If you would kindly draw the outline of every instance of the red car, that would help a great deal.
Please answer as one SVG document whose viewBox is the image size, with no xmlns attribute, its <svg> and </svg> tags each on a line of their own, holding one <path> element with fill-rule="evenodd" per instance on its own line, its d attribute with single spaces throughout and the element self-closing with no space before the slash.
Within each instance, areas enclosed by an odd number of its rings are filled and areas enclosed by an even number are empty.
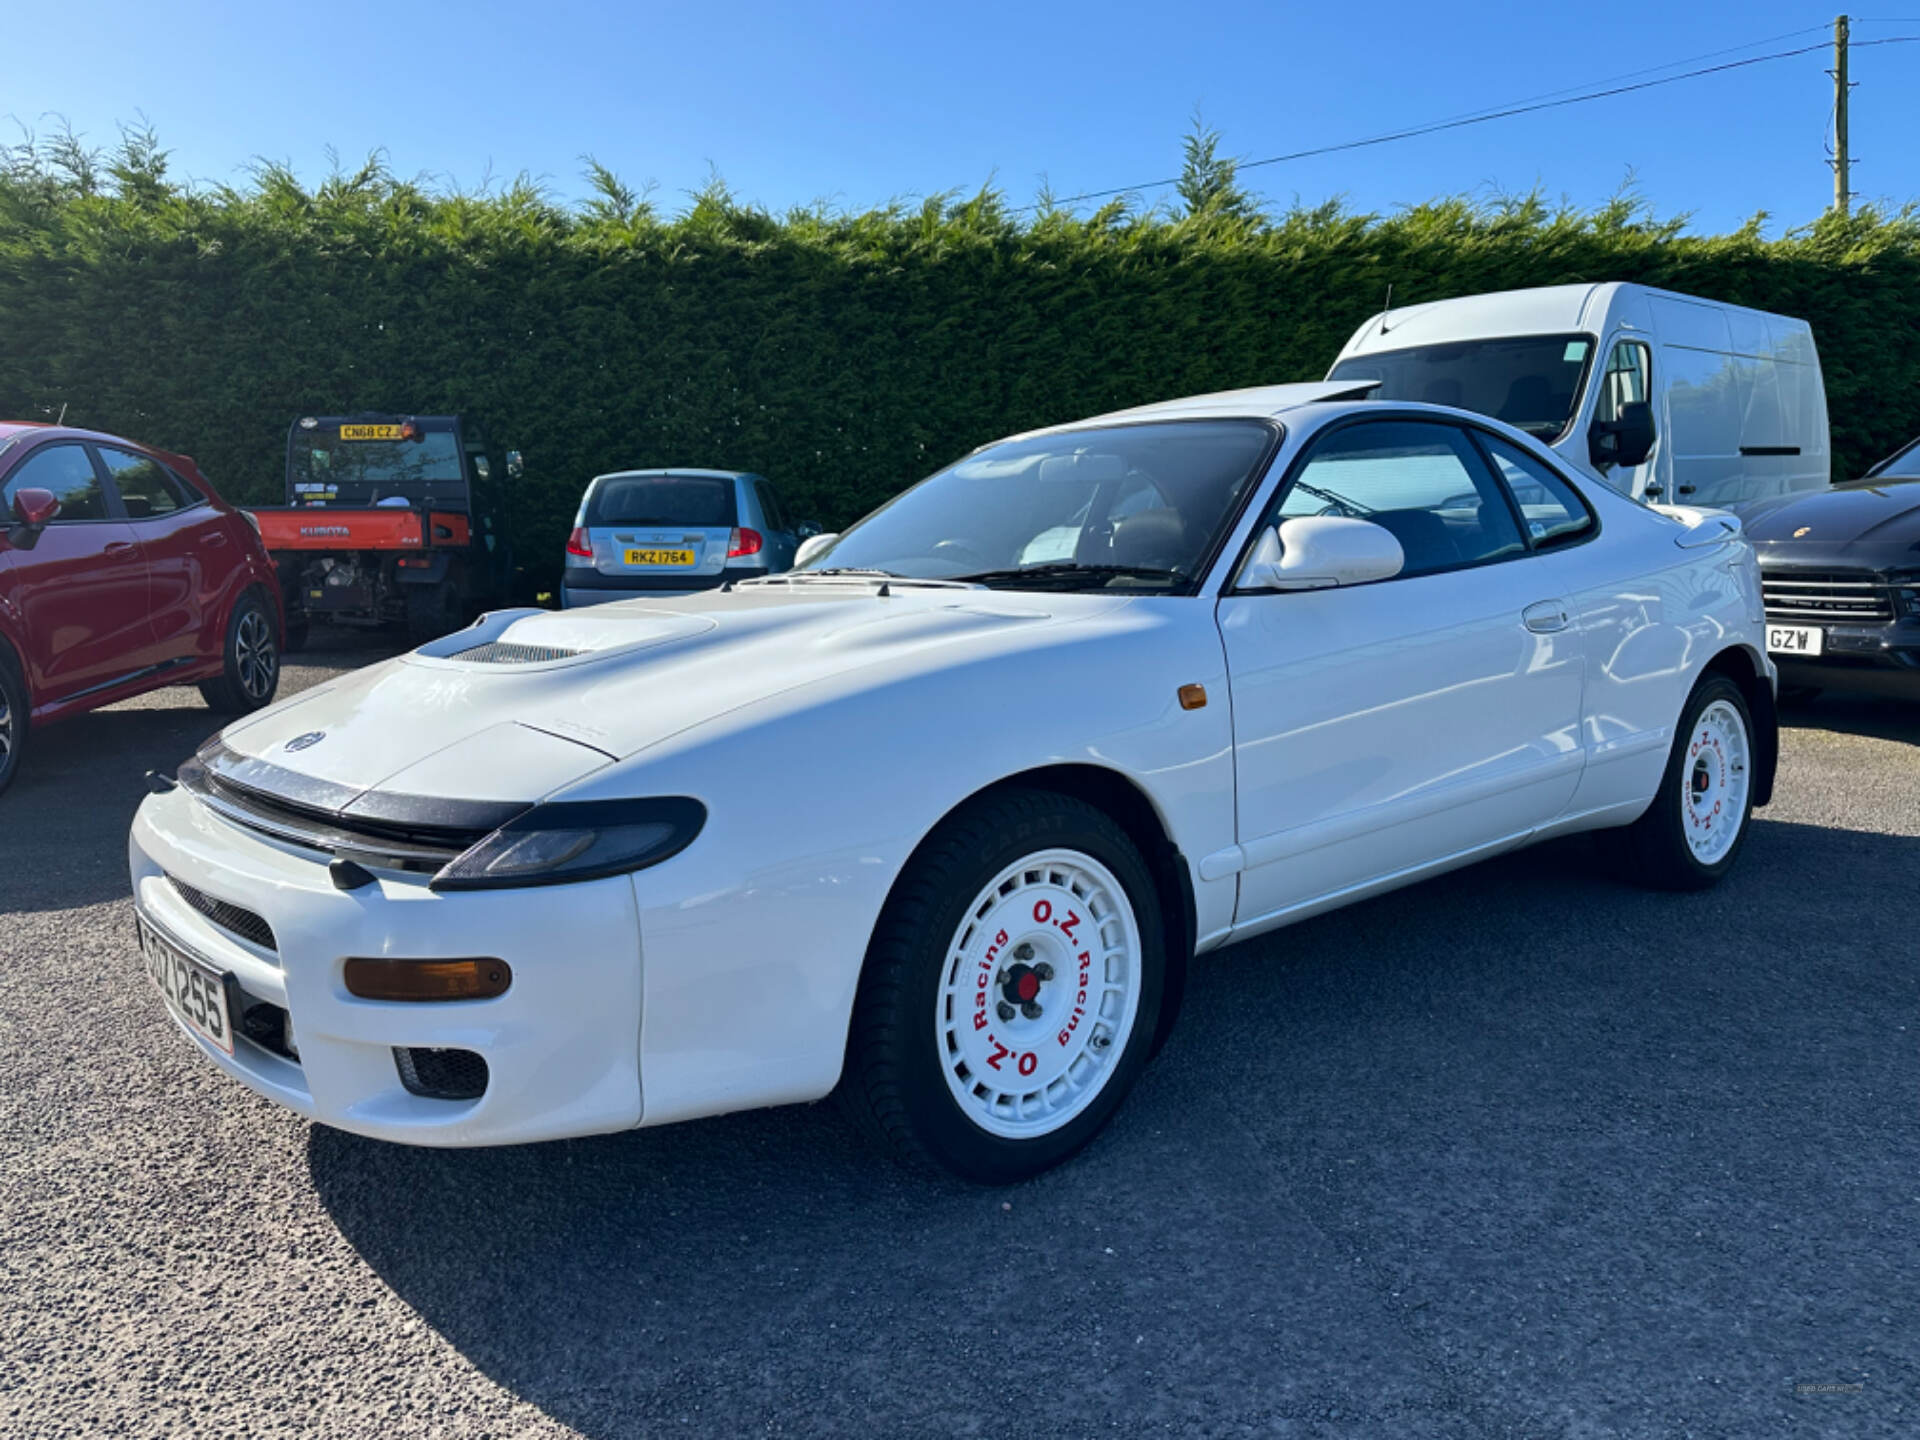
<svg viewBox="0 0 1920 1440">
<path fill-rule="evenodd" d="M 29 729 L 159 687 L 195 681 L 214 710 L 241 712 L 269 703 L 277 688 L 283 616 L 275 573 L 255 527 L 217 495 L 190 459 L 105 434 L 38 424 L 0 423 L 0 791 L 18 774 Z"/>
</svg>

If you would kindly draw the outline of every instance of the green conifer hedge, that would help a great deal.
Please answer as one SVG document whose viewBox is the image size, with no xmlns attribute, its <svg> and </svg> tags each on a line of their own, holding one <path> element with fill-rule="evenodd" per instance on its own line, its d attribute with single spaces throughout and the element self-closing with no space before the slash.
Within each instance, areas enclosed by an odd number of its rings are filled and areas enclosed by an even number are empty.
<svg viewBox="0 0 1920 1440">
<path fill-rule="evenodd" d="M 1091 215 L 1013 209 L 994 191 L 857 215 L 804 210 L 779 217 L 737 202 L 717 183 L 670 219 L 595 166 L 596 199 L 568 209 L 525 182 L 486 195 L 444 194 L 370 164 L 308 190 L 283 168 L 264 166 L 240 189 L 176 184 L 152 135 L 134 133 L 108 158 L 61 138 L 14 147 L 0 167 L 0 415 L 78 422 L 191 453 L 234 501 L 279 500 L 286 429 L 297 414 L 365 409 L 466 413 L 528 458 L 513 514 L 521 555 L 539 579 L 551 576 L 583 482 L 612 467 L 678 464 L 757 469 L 780 482 L 791 511 L 836 528 L 972 446 L 1008 432 L 1183 393 L 1317 376 L 1392 284 L 1396 303 L 1567 281 L 1632 279 L 1803 317 L 1813 322 L 1827 382 L 1838 471 L 1852 473 L 1920 431 L 1920 223 L 1911 212 L 1862 211 L 1768 240 L 1756 222 L 1728 235 L 1701 238 L 1625 199 L 1590 213 L 1550 208 L 1536 197 L 1477 204 L 1455 198 L 1376 217 L 1325 208 L 1265 217 L 1232 188 L 1176 214 L 1115 203 Z"/>
</svg>

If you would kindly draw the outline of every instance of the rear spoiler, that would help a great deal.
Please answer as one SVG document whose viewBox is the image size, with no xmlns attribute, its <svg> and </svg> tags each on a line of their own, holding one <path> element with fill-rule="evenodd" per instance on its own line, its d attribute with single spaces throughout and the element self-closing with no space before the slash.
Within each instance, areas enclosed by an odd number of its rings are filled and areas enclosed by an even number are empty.
<svg viewBox="0 0 1920 1440">
<path fill-rule="evenodd" d="M 1739 518 L 1726 511 L 1692 506 L 1652 504 L 1648 508 L 1677 522 L 1686 528 L 1675 539 L 1675 544 L 1681 548 L 1701 548 L 1735 541 L 1743 538 L 1743 525 Z"/>
</svg>

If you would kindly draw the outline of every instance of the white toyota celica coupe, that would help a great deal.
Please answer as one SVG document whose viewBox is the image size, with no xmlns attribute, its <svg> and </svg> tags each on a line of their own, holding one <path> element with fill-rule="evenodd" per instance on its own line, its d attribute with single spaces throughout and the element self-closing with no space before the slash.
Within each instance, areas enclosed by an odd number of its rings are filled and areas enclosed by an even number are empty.
<svg viewBox="0 0 1920 1440">
<path fill-rule="evenodd" d="M 712 591 L 559 613 L 512 611 L 239 720 L 140 806 L 129 847 L 143 956 L 177 1023 L 200 1051 L 244 1085 L 317 1121 L 397 1142 L 480 1146 L 604 1132 L 844 1093 L 863 1125 L 904 1157 L 988 1182 L 1030 1175 L 1076 1151 L 1111 1117 L 1172 1025 L 1190 958 L 1295 920 L 1554 835 L 1607 827 L 1629 873 L 1656 887 L 1703 888 L 1728 871 L 1775 773 L 1774 687 L 1755 558 L 1734 520 L 1708 511 L 1659 512 L 1569 474 L 1527 435 L 1461 411 L 1367 401 L 1365 384 L 1326 382 L 1193 397 L 1020 436 L 981 448 L 834 537 L 821 537 L 793 573 Z"/>
</svg>

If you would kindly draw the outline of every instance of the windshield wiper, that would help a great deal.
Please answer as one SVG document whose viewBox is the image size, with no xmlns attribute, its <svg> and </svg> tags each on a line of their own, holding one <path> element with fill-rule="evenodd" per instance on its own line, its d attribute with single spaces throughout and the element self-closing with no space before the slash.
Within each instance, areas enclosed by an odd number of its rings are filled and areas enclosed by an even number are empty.
<svg viewBox="0 0 1920 1440">
<path fill-rule="evenodd" d="M 1347 511 L 1350 517 L 1357 518 L 1364 515 L 1374 513 L 1370 508 L 1336 492 L 1301 481 L 1295 481 L 1295 489 Z"/>
<path fill-rule="evenodd" d="M 1161 567 L 1117 565 L 1084 565 L 1071 562 L 1049 562 L 1031 566 L 987 571 L 953 577 L 958 580 L 990 585 L 1012 582 L 1126 578 L 1157 580 L 1185 585 L 1192 578 L 1183 571 Z"/>
</svg>

